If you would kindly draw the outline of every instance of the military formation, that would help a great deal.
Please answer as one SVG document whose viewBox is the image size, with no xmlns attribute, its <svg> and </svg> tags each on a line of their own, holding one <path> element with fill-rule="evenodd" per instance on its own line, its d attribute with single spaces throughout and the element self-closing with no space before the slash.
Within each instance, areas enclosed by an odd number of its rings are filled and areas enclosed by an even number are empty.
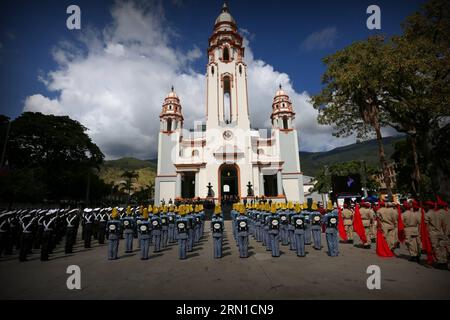
<svg viewBox="0 0 450 320">
<path fill-rule="evenodd" d="M 320 203 L 304 204 L 288 202 L 278 203 L 255 201 L 234 204 L 231 211 L 231 231 L 241 258 L 248 258 L 250 237 L 261 244 L 272 257 L 281 257 L 280 246 L 286 247 L 300 258 L 307 257 L 306 245 L 318 251 L 323 249 L 322 232 L 326 243 L 326 253 L 331 257 L 339 256 L 339 244 L 353 243 L 356 239 L 361 248 L 370 249 L 374 243 L 379 246 L 382 241 L 393 256 L 400 245 L 404 244 L 409 252 L 411 261 L 419 262 L 424 250 L 437 268 L 447 269 L 450 246 L 450 226 L 448 204 L 439 199 L 435 202 L 428 201 L 421 204 L 413 198 L 400 204 L 391 202 L 345 201 L 341 207 L 328 203 L 326 208 Z M 40 251 L 41 261 L 47 261 L 54 252 L 56 247 L 64 242 L 64 252 L 71 255 L 79 237 L 84 248 L 91 248 L 93 240 L 107 248 L 107 260 L 120 259 L 119 243 L 124 240 L 124 254 L 132 253 L 136 242 L 142 260 L 148 260 L 154 254 L 158 254 L 170 245 L 177 246 L 179 260 L 185 260 L 205 235 L 204 229 L 206 218 L 204 206 L 198 203 L 171 203 L 167 205 L 119 208 L 53 209 L 11 210 L 0 213 L 0 256 L 18 253 L 19 261 L 26 261 L 31 252 Z M 222 259 L 225 230 L 224 215 L 220 206 L 208 206 L 212 211 L 210 230 L 213 243 L 212 258 Z M 424 243 L 429 243 L 429 247 L 424 247 Z"/>
</svg>

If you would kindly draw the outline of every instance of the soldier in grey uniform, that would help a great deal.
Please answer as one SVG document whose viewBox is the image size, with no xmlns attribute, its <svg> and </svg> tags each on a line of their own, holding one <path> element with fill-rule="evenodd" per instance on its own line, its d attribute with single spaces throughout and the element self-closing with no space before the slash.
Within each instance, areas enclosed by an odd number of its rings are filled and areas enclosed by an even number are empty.
<svg viewBox="0 0 450 320">
<path fill-rule="evenodd" d="M 121 223 L 119 219 L 118 221 L 119 216 L 116 208 L 114 208 L 111 216 L 111 220 L 108 221 L 106 227 L 107 236 L 108 242 L 108 260 L 114 260 L 118 259 L 118 247 L 119 247 Z"/>
<path fill-rule="evenodd" d="M 140 242 L 141 256 L 141 260 L 148 260 L 150 243 L 150 223 L 148 220 L 148 213 L 144 212 L 143 218 L 141 221 L 138 228 Z"/>
<path fill-rule="evenodd" d="M 212 234 L 214 243 L 214 257 L 215 259 L 222 258 L 223 233 L 224 225 L 220 210 L 217 207 L 214 218 L 213 216 L 212 219 L 211 226 L 212 230 Z"/>
<path fill-rule="evenodd" d="M 274 206 L 272 209 L 272 215 L 267 219 L 269 219 L 269 223 L 270 245 L 272 253 L 272 257 L 279 257 L 280 255 L 279 242 L 279 235 L 280 221 L 279 217 L 276 212 L 276 208 Z"/>
<path fill-rule="evenodd" d="M 316 250 L 321 250 L 322 246 L 321 245 L 321 228 L 322 230 L 321 223 L 321 214 L 316 211 L 311 214 L 311 228 L 313 240 L 313 248 Z"/>
<path fill-rule="evenodd" d="M 134 230 L 134 220 L 128 212 L 127 216 L 122 219 L 123 234 L 125 239 L 125 253 L 131 253 L 133 250 Z"/>
<path fill-rule="evenodd" d="M 304 257 L 306 256 L 305 249 L 305 230 L 304 215 L 303 215 L 296 213 L 297 214 L 293 215 L 291 219 L 294 229 L 295 245 L 298 257 Z"/>
<path fill-rule="evenodd" d="M 241 215 L 236 218 L 236 226 L 237 230 L 236 231 L 240 256 L 240 258 L 248 258 L 248 219 L 245 215 L 245 208 L 240 208 L 241 212 L 240 213 Z"/>
<path fill-rule="evenodd" d="M 188 221 L 185 216 L 185 208 L 180 206 L 179 211 L 180 218 L 177 219 L 175 223 L 177 230 L 177 234 L 179 245 L 179 260 L 183 260 L 187 258 L 186 251 L 187 253 L 188 231 Z"/>
<path fill-rule="evenodd" d="M 332 257 L 338 256 L 339 251 L 338 250 L 338 219 L 339 219 L 338 215 L 337 210 L 327 213 L 323 218 L 324 222 L 326 226 L 326 237 L 328 249 L 328 255 Z"/>
</svg>

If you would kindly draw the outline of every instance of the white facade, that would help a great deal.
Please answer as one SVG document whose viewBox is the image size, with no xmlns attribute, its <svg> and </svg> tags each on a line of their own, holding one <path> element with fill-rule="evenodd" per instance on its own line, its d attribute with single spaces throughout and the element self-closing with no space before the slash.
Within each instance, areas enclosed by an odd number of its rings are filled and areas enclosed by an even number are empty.
<svg viewBox="0 0 450 320">
<path fill-rule="evenodd" d="M 272 128 L 267 137 L 250 127 L 247 86 L 247 67 L 243 60 L 245 50 L 242 37 L 238 34 L 237 27 L 225 4 L 216 22 L 213 33 L 209 40 L 207 73 L 206 126 L 200 125 L 191 132 L 184 130 L 181 101 L 173 90 L 165 99 L 160 119 L 157 176 L 155 182 L 155 203 L 184 198 L 206 198 L 208 194 L 207 184 L 211 183 L 215 199 L 220 199 L 224 196 L 248 197 L 248 183 L 252 185 L 253 193 L 249 196 L 270 198 L 276 201 L 287 201 L 304 202 L 304 195 L 302 177 L 300 166 L 297 132 L 293 125 L 295 116 L 290 99 L 281 88 L 276 93 L 272 106 Z"/>
</svg>

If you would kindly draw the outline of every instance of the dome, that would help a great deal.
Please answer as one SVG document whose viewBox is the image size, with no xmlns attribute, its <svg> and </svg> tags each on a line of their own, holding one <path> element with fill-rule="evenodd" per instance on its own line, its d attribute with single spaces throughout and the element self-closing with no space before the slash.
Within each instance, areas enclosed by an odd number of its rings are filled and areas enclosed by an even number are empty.
<svg viewBox="0 0 450 320">
<path fill-rule="evenodd" d="M 275 95 L 275 99 L 277 97 L 284 96 L 288 96 L 286 92 L 283 90 L 281 85 L 280 84 L 279 89 L 276 93 Z"/>
<path fill-rule="evenodd" d="M 166 97 L 166 99 L 171 98 L 179 99 L 179 98 L 175 92 L 173 87 L 172 87 L 171 91 Z"/>
<path fill-rule="evenodd" d="M 234 24 L 236 23 L 234 19 L 229 12 L 228 7 L 226 3 L 224 3 L 221 14 L 220 14 L 216 20 L 216 24 L 224 22 L 229 22 Z"/>
</svg>

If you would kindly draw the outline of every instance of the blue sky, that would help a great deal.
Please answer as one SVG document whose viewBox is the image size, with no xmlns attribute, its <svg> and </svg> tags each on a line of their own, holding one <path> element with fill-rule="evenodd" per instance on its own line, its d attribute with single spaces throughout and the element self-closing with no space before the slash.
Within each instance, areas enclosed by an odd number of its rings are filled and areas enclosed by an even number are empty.
<svg viewBox="0 0 450 320">
<path fill-rule="evenodd" d="M 401 33 L 400 23 L 410 14 L 419 9 L 423 1 L 411 0 L 381 1 L 350 0 L 336 1 L 282 1 L 229 0 L 228 4 L 232 15 L 248 40 L 255 60 L 260 60 L 279 74 L 287 74 L 292 92 L 314 94 L 322 88 L 320 80 L 324 69 L 322 58 L 355 41 L 363 39 L 375 33 L 390 35 Z M 23 0 L 3 0 L 0 16 L 0 112 L 14 118 L 22 112 L 27 98 L 37 94 L 60 103 L 63 95 L 57 84 L 53 86 L 37 78 L 46 78 L 50 72 L 64 69 L 60 61 L 56 61 L 53 52 L 62 43 L 74 43 L 81 52 L 80 57 L 92 50 L 84 48 L 80 43 L 80 37 L 88 30 L 95 30 L 99 36 L 114 22 L 110 9 L 117 5 L 116 1 L 98 0 L 69 1 L 61 0 L 27 1 Z M 156 2 L 152 7 L 161 9 L 161 15 L 152 19 L 158 19 L 159 30 L 167 36 L 167 46 L 177 52 L 188 52 L 194 50 L 201 54 L 184 66 L 197 74 L 203 74 L 205 70 L 207 41 L 222 4 L 221 0 L 168 0 Z M 69 4 L 78 4 L 82 11 L 82 31 L 70 31 L 65 27 L 66 9 Z M 382 31 L 373 31 L 366 29 L 366 8 L 372 4 L 380 5 L 382 15 Z M 131 155 L 146 156 L 134 150 L 124 150 L 120 152 L 119 148 L 109 156 Z M 342 143 L 306 149 L 327 150 Z"/>
</svg>

